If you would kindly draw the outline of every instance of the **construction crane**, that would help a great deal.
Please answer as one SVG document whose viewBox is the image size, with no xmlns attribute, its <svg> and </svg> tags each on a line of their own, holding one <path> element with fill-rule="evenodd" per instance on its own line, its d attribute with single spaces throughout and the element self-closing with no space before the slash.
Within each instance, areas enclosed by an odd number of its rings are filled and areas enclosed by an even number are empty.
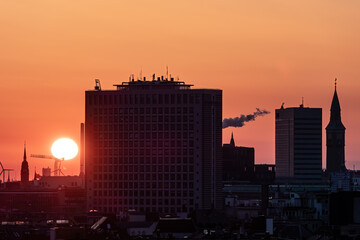
<svg viewBox="0 0 360 240">
<path fill-rule="evenodd" d="M 55 157 L 51 155 L 34 154 L 31 154 L 31 157 L 36 158 L 50 159 L 54 160 L 54 172 L 53 170 L 54 176 L 56 176 L 65 175 L 62 173 L 61 166 L 61 162 L 64 161 L 64 158 L 60 159 Z"/>
<path fill-rule="evenodd" d="M 5 177 L 6 173 L 7 171 L 8 173 L 8 180 L 10 175 L 9 171 L 10 173 L 10 171 L 14 171 L 14 169 L 5 169 L 2 164 L 0 160 L 0 168 L 1 166 L 0 172 L 0 176 L 3 175 L 3 183 L 5 183 L 6 175 Z"/>
</svg>

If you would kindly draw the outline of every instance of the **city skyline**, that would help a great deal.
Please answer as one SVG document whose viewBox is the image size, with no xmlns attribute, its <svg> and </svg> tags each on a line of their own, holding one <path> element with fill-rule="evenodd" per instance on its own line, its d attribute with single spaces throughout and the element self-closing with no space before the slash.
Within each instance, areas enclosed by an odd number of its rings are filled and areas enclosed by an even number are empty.
<svg viewBox="0 0 360 240">
<path fill-rule="evenodd" d="M 32 3 L 34 8 L 27 8 L 30 3 L 1 3 L 1 17 L 4 35 L 1 40 L 0 75 L 4 87 L 0 100 L 3 113 L 0 119 L 1 141 L 0 160 L 6 168 L 16 169 L 16 178 L 20 180 L 20 170 L 23 154 L 23 141 L 27 141 L 27 154 L 49 154 L 51 144 L 59 137 L 70 137 L 80 144 L 80 123 L 84 121 L 84 91 L 94 88 L 94 78 L 100 78 L 103 89 L 115 89 L 111 86 L 126 81 L 131 73 L 140 76 L 141 71 L 146 76 L 166 74 L 166 64 L 175 77 L 179 75 L 180 79 L 199 88 L 215 88 L 223 90 L 223 119 L 253 113 L 257 108 L 266 109 L 272 113 L 247 124 L 241 128 L 228 128 L 223 131 L 223 143 L 229 143 L 232 131 L 238 146 L 255 147 L 255 163 L 275 163 L 275 110 L 285 101 L 285 107 L 298 107 L 303 96 L 307 107 L 318 107 L 323 109 L 323 169 L 325 165 L 325 126 L 329 122 L 331 101 L 334 88 L 334 78 L 338 78 L 338 93 L 341 105 L 343 123 L 347 128 L 345 154 L 347 166 L 351 170 L 354 164 L 359 168 L 359 127 L 356 120 L 360 118 L 360 111 L 356 105 L 360 100 L 358 94 L 360 87 L 358 67 L 360 50 L 356 44 L 360 39 L 357 11 L 359 3 L 352 1 L 346 4 L 322 2 L 315 3 L 301 2 L 269 4 L 239 3 L 231 1 L 223 5 L 213 0 L 203 9 L 204 3 L 196 1 L 191 5 L 185 2 L 167 3 L 156 1 L 149 3 L 143 2 L 140 7 L 130 3 L 122 5 L 113 2 L 100 6 L 93 2 L 87 2 L 87 9 L 83 9 L 81 2 L 71 3 L 71 8 L 65 4 L 40 2 Z M 31 180 L 36 166 L 39 173 L 42 167 L 52 166 L 52 162 L 28 157 Z M 64 164 L 66 174 L 78 174 L 80 165 L 78 157 Z M 146 22 L 132 18 L 132 14 L 142 15 Z M 169 13 L 161 11 L 162 5 L 173 10 Z M 182 11 L 189 17 L 181 19 Z M 53 16 L 54 11 L 59 11 L 58 17 Z"/>
</svg>

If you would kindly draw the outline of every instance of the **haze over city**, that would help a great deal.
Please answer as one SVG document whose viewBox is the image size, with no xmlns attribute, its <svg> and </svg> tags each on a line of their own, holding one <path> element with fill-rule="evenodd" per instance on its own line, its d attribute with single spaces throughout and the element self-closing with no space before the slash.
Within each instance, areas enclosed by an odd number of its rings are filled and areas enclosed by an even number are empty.
<svg viewBox="0 0 360 240">
<path fill-rule="evenodd" d="M 286 107 L 300 106 L 303 96 L 305 106 L 323 108 L 323 130 L 329 121 L 330 107 L 334 89 L 334 78 L 338 79 L 338 91 L 342 112 L 342 120 L 346 128 L 346 166 L 350 169 L 360 167 L 359 162 L 360 151 L 359 147 L 360 91 L 360 50 L 359 1 L 340 2 L 326 1 L 263 1 L 257 2 L 237 1 L 133 1 L 126 3 L 115 1 L 98 2 L 94 1 L 32 1 L 0 2 L 1 37 L 0 42 L 0 77 L 2 81 L 0 129 L 1 136 L 0 160 L 6 168 L 16 169 L 15 178 L 20 179 L 19 168 L 22 160 L 23 144 L 26 139 L 28 153 L 50 154 L 51 144 L 60 137 L 70 137 L 80 144 L 80 123 L 84 121 L 84 91 L 95 87 L 94 79 L 99 77 L 103 89 L 114 89 L 113 85 L 128 80 L 131 73 L 137 76 L 165 75 L 167 65 L 170 73 L 189 84 L 194 84 L 196 88 L 214 88 L 223 90 L 223 118 L 231 118 L 254 113 L 257 108 L 268 110 L 270 114 L 262 116 L 240 128 L 227 128 L 223 130 L 223 142 L 228 144 L 232 131 L 237 145 L 255 147 L 255 163 L 275 163 L 275 110 L 284 102 Z M 53 165 L 50 160 L 29 158 L 30 177 L 36 169 Z M 64 174 L 79 174 L 79 157 L 64 163 Z M 325 161 L 325 131 L 323 131 L 323 168 Z"/>
</svg>

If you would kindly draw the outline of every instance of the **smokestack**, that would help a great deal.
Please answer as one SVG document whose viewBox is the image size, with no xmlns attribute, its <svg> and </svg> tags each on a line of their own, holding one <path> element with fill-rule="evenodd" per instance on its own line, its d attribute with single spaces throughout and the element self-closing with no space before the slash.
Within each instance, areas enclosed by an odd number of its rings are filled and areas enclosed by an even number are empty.
<svg viewBox="0 0 360 240">
<path fill-rule="evenodd" d="M 85 155 L 84 149 L 85 145 L 84 140 L 84 123 L 81 123 L 81 128 L 80 145 L 80 177 L 83 177 L 84 175 L 84 153 Z"/>
<path fill-rule="evenodd" d="M 256 117 L 265 115 L 270 113 L 269 111 L 265 110 L 261 110 L 258 108 L 256 108 L 257 111 L 252 114 L 244 115 L 240 115 L 240 117 L 230 118 L 225 118 L 222 123 L 222 127 L 223 129 L 229 127 L 240 127 L 244 126 L 245 122 L 254 121 Z"/>
</svg>

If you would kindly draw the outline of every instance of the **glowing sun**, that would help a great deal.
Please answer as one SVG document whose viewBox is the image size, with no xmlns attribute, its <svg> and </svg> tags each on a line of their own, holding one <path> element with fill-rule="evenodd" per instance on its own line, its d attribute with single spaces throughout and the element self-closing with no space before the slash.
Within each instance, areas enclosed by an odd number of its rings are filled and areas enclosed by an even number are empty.
<svg viewBox="0 0 360 240">
<path fill-rule="evenodd" d="M 51 149 L 53 156 L 59 159 L 69 160 L 73 158 L 77 155 L 78 151 L 78 147 L 76 143 L 71 139 L 67 138 L 60 138 L 53 143 Z"/>
</svg>

